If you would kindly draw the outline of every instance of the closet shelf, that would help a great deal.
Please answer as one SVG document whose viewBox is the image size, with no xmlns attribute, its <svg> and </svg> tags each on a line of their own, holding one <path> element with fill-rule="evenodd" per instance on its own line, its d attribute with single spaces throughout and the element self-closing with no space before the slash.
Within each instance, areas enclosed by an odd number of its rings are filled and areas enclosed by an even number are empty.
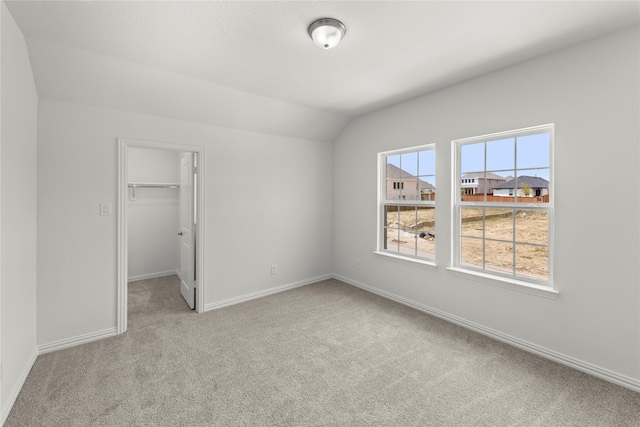
<svg viewBox="0 0 640 427">
<path fill-rule="evenodd" d="M 160 183 L 138 182 L 129 182 L 128 184 L 129 190 L 129 200 L 133 201 L 137 200 L 136 195 L 136 188 L 160 188 L 177 189 L 181 188 L 179 183 Z"/>
</svg>

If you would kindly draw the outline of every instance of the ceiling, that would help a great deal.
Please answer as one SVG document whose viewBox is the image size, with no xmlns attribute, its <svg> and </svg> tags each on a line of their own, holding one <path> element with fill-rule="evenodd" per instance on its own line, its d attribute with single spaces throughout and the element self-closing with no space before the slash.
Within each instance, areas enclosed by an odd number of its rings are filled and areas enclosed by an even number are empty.
<svg viewBox="0 0 640 427">
<path fill-rule="evenodd" d="M 55 93 L 58 79 L 51 76 L 44 61 L 54 61 L 54 51 L 76 52 L 150 68 L 207 82 L 214 85 L 350 118 L 489 72 L 574 44 L 640 23 L 640 2 L 636 1 L 344 1 L 122 1 L 81 0 L 77 1 L 6 1 L 7 6 L 26 39 L 32 62 L 40 64 L 34 72 L 38 92 L 45 95 Z M 317 49 L 307 34 L 309 24 L 322 16 L 340 19 L 348 29 L 341 44 L 330 50 Z M 67 73 L 78 73 L 78 65 L 67 59 Z"/>
</svg>

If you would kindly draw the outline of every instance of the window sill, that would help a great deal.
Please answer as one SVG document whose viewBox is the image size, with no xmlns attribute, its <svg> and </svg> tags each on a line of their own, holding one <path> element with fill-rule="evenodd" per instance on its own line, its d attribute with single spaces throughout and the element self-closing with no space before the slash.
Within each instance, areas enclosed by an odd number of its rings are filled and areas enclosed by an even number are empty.
<svg viewBox="0 0 640 427">
<path fill-rule="evenodd" d="M 485 273 L 465 269 L 457 267 L 447 267 L 447 269 L 456 275 L 465 278 L 478 281 L 482 283 L 500 287 L 516 291 L 551 299 L 557 299 L 559 292 L 549 287 L 514 279 L 506 278 Z"/>
<path fill-rule="evenodd" d="M 410 257 L 400 255 L 388 252 L 380 251 L 375 251 L 374 254 L 383 256 L 387 257 L 404 262 L 409 262 L 413 264 L 416 264 L 420 266 L 425 266 L 435 270 L 437 267 L 437 263 L 428 260 Z"/>
</svg>

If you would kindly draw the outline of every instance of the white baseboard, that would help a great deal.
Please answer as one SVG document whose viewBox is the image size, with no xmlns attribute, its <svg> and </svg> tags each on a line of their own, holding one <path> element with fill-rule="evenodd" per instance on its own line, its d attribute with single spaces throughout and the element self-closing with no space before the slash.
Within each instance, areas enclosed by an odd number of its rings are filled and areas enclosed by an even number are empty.
<svg viewBox="0 0 640 427">
<path fill-rule="evenodd" d="M 128 277 L 128 282 L 132 282 L 135 281 L 148 279 L 169 276 L 174 275 L 178 275 L 179 277 L 179 273 L 178 270 L 171 270 L 167 271 L 159 272 L 137 275 Z"/>
<path fill-rule="evenodd" d="M 73 337 L 60 340 L 37 346 L 38 348 L 39 354 L 43 354 L 79 345 L 105 338 L 111 337 L 117 335 L 117 329 L 114 327 Z"/>
<path fill-rule="evenodd" d="M 237 304 L 251 300 L 267 296 L 273 294 L 321 281 L 330 279 L 335 276 L 328 274 L 327 275 L 323 275 L 288 284 L 283 285 L 260 291 L 235 297 L 205 305 L 205 311 L 213 310 Z"/>
<path fill-rule="evenodd" d="M 416 309 L 487 336 L 529 352 L 611 382 L 640 393 L 640 380 L 634 379 L 563 354 L 528 342 L 447 313 L 408 299 L 367 285 L 340 275 L 334 274 L 334 278 L 367 291 Z"/>
<path fill-rule="evenodd" d="M 2 417 L 0 421 L 0 426 L 4 425 L 5 422 L 12 408 L 15 403 L 20 392 L 37 358 L 38 354 L 38 347 L 34 346 L 33 350 L 27 360 L 27 362 L 23 368 L 18 380 L 10 392 L 6 399 L 6 403 L 2 409 Z"/>
</svg>

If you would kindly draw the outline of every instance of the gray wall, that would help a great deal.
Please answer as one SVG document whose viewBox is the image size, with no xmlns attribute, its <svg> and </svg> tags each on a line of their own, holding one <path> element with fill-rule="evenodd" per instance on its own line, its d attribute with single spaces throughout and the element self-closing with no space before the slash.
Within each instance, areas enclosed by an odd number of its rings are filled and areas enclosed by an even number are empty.
<svg viewBox="0 0 640 427">
<path fill-rule="evenodd" d="M 17 396 L 37 354 L 36 338 L 36 170 L 37 114 L 38 99 L 24 39 L 15 22 L 2 2 L 1 38 L 2 42 L 1 95 L 1 203 L 1 232 L 0 279 L 1 288 L 0 351 L 3 371 L 0 389 L 1 424 L 8 414 L 8 410 Z"/>
<path fill-rule="evenodd" d="M 639 228 L 639 95 L 639 36 L 637 28 L 576 46 L 354 119 L 340 136 L 334 147 L 334 272 L 347 279 L 431 309 L 537 349 L 570 358 L 575 364 L 584 363 L 625 380 L 640 381 Z M 555 122 L 555 284 L 560 293 L 556 301 L 482 283 L 446 270 L 451 264 L 451 185 L 451 140 L 532 126 Z M 376 247 L 376 152 L 425 144 L 437 144 L 437 268 L 429 268 L 373 254 Z M 355 267 L 358 260 L 363 264 L 360 270 Z"/>
</svg>

